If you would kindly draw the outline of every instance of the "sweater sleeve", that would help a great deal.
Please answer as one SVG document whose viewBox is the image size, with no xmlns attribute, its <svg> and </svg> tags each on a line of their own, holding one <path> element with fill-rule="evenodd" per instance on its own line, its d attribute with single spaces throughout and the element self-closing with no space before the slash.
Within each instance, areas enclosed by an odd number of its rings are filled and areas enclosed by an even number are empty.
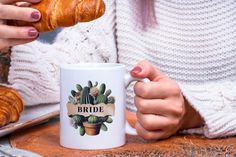
<svg viewBox="0 0 236 157">
<path fill-rule="evenodd" d="M 69 55 L 58 51 L 50 45 L 36 41 L 29 44 L 14 47 L 12 50 L 11 61 L 11 65 L 9 71 L 8 81 L 11 87 L 17 89 L 23 98 L 25 104 L 29 106 L 34 105 L 48 103 L 55 103 L 59 102 L 59 64 L 62 62 L 74 62 Z"/>
<path fill-rule="evenodd" d="M 107 6 L 105 15 L 101 18 L 95 21 L 88 23 L 81 23 L 73 27 L 65 28 L 58 35 L 53 44 L 44 43 L 37 41 L 24 45 L 16 46 L 12 49 L 11 60 L 11 66 L 9 72 L 8 81 L 10 86 L 18 90 L 22 96 L 25 104 L 29 106 L 41 104 L 55 103 L 59 102 L 59 97 L 60 93 L 59 88 L 59 65 L 65 63 L 73 64 L 81 62 L 116 62 L 117 59 L 114 33 L 115 23 L 115 0 L 106 0 Z"/>
<path fill-rule="evenodd" d="M 193 85 L 179 84 L 183 94 L 195 110 L 199 112 L 205 122 L 204 126 L 201 128 L 192 129 L 184 130 L 183 133 L 193 133 L 202 134 L 207 137 L 210 138 L 223 137 L 236 135 L 236 82 L 232 81 L 225 81 L 217 83 L 212 83 L 197 85 Z"/>
</svg>

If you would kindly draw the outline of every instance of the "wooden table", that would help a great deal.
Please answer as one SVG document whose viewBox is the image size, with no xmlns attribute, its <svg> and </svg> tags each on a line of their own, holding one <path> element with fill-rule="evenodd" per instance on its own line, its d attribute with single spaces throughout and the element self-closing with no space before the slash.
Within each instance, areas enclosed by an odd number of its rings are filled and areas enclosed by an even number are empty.
<svg viewBox="0 0 236 157">
<path fill-rule="evenodd" d="M 53 122 L 40 125 L 24 130 L 14 133 L 11 137 L 11 143 L 13 147 L 29 150 L 40 154 L 45 157 L 71 157 L 78 156 L 83 157 L 87 156 L 106 157 L 136 157 L 140 156 L 143 157 L 172 156 L 183 157 L 187 156 L 195 157 L 199 156 L 210 157 L 222 156 L 226 157 L 230 156 L 235 157 L 236 155 L 236 137 L 221 139 L 210 140 L 200 136 L 184 135 L 180 135 L 172 137 L 167 140 L 150 142 L 144 140 L 137 136 L 127 136 L 127 144 L 124 146 L 119 148 L 107 150 L 93 151 L 85 151 L 68 149 L 64 148 L 59 145 L 59 119 L 54 119 Z M 128 117 L 133 124 L 135 120 L 131 119 L 133 118 Z"/>
</svg>

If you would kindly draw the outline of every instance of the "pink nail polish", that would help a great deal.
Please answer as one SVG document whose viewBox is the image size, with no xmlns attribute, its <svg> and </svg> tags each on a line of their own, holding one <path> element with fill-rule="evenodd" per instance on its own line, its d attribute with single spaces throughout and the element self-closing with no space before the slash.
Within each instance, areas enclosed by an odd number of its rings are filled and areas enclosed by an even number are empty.
<svg viewBox="0 0 236 157">
<path fill-rule="evenodd" d="M 142 68 L 138 66 L 134 67 L 131 71 L 131 73 L 137 74 L 141 72 L 142 70 Z"/>
<path fill-rule="evenodd" d="M 31 29 L 28 31 L 28 35 L 31 37 L 35 37 L 38 36 L 38 31 L 35 29 Z"/>
<path fill-rule="evenodd" d="M 37 11 L 35 11 L 31 13 L 31 18 L 38 20 L 40 17 L 40 13 Z"/>
</svg>

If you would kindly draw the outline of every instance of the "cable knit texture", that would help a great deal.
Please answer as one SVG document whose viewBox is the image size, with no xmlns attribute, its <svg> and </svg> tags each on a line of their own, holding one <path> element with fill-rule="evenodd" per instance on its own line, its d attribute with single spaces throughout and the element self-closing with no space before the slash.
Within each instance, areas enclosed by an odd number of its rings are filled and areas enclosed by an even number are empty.
<svg viewBox="0 0 236 157">
<path fill-rule="evenodd" d="M 83 24 L 79 24 L 73 27 L 64 29 L 58 36 L 54 44 L 50 45 L 43 43 L 36 42 L 25 45 L 15 47 L 13 50 L 11 67 L 9 77 L 9 83 L 20 91 L 27 105 L 55 102 L 59 101 L 59 81 L 58 68 L 60 63 L 97 62 L 119 62 L 127 65 L 127 70 L 131 70 L 136 63 L 141 60 L 146 59 L 153 63 L 154 65 L 171 78 L 177 81 L 184 95 L 189 102 L 201 115 L 205 121 L 204 127 L 182 131 L 189 133 L 199 133 L 211 138 L 235 135 L 236 131 L 236 31 L 236 0 L 224 0 L 155 0 L 155 7 L 158 25 L 145 31 L 141 30 L 137 18 L 139 14 L 135 9 L 135 0 L 118 1 L 112 0 L 106 1 L 107 7 L 105 16 L 94 22 Z M 133 103 L 133 92 L 131 86 L 127 92 L 127 105 L 130 110 L 135 110 Z"/>
</svg>

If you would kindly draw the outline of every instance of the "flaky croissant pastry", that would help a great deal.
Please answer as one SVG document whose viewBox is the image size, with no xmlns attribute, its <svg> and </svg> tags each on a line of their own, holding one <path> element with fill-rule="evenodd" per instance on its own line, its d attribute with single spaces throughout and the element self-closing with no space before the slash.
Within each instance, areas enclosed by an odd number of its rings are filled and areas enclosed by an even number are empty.
<svg viewBox="0 0 236 157">
<path fill-rule="evenodd" d="M 100 17 L 104 14 L 105 10 L 105 5 L 103 1 L 104 0 L 42 0 L 40 3 L 36 4 L 32 4 L 32 6 L 31 7 L 36 9 L 40 11 L 41 13 L 41 17 L 40 21 L 35 23 L 31 23 L 20 21 L 15 21 L 14 20 L 13 25 L 22 26 L 33 26 L 40 32 L 44 32 L 53 30 L 57 28 L 58 27 L 65 27 L 72 26 L 78 23 L 79 22 L 87 22 L 91 21 Z"/>
<path fill-rule="evenodd" d="M 20 115 L 23 110 L 24 105 L 21 97 L 16 90 L 8 87 L 0 86 L 0 127 L 1 127 L 10 123 L 11 122 L 15 122 L 19 120 Z"/>
</svg>

